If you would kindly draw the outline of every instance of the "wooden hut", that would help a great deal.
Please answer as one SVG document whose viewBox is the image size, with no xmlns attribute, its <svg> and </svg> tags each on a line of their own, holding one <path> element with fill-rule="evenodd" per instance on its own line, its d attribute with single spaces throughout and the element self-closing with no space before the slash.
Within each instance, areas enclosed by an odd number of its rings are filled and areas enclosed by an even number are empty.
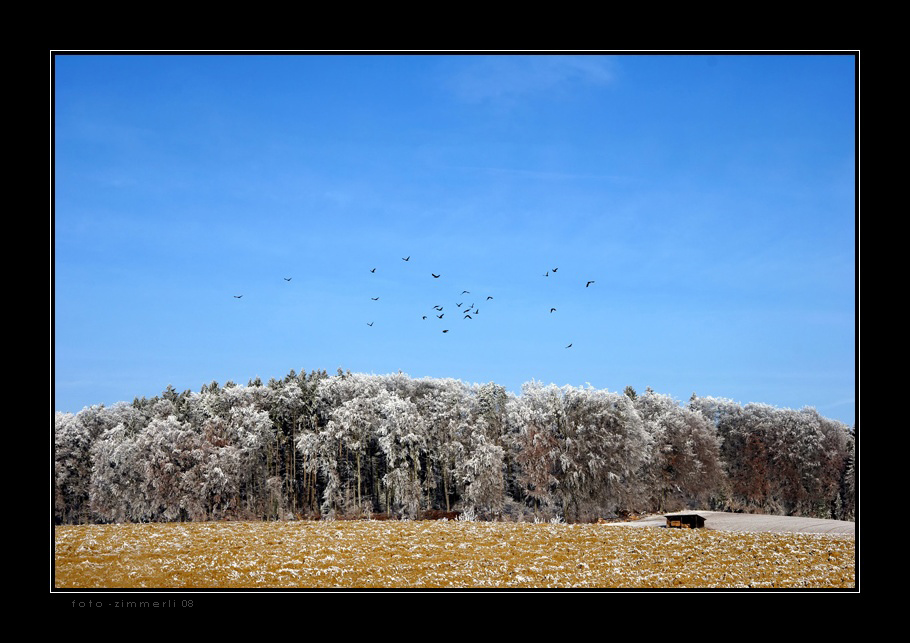
<svg viewBox="0 0 910 643">
<path fill-rule="evenodd" d="M 665 515 L 667 522 L 667 527 L 672 528 L 705 528 L 705 518 L 697 513 L 690 513 L 688 514 L 673 514 Z"/>
</svg>

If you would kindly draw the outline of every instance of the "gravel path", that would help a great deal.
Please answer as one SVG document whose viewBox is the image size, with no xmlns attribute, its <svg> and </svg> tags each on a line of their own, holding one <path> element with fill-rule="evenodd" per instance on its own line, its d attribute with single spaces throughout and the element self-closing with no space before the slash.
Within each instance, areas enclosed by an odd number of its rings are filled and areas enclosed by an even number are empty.
<svg viewBox="0 0 910 643">
<path fill-rule="evenodd" d="M 705 518 L 705 528 L 726 531 L 812 533 L 855 536 L 855 522 L 824 519 L 754 514 L 744 514 L 710 511 L 677 512 L 680 513 L 696 513 Z M 664 513 L 642 518 L 638 520 L 614 524 L 644 527 L 666 527 L 666 519 Z"/>
</svg>

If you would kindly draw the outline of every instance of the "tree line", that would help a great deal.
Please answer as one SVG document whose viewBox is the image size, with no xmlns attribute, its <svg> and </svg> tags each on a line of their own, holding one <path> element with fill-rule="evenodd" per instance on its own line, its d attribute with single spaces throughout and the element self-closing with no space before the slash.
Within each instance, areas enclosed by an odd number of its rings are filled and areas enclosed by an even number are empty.
<svg viewBox="0 0 910 643">
<path fill-rule="evenodd" d="M 54 521 L 59 524 L 203 520 L 258 520 L 392 516 L 414 519 L 433 511 L 461 511 L 481 519 L 590 521 L 635 513 L 670 511 L 691 508 L 798 515 L 853 520 L 855 512 L 855 431 L 810 409 L 793 410 L 693 395 L 685 404 L 649 389 L 640 395 L 629 386 L 623 393 L 529 382 L 516 395 L 493 383 L 471 385 L 455 379 L 412 378 L 404 374 L 366 375 L 340 371 L 331 377 L 324 371 L 291 373 L 279 380 L 204 385 L 199 392 L 166 390 L 159 396 L 54 415 Z"/>
</svg>

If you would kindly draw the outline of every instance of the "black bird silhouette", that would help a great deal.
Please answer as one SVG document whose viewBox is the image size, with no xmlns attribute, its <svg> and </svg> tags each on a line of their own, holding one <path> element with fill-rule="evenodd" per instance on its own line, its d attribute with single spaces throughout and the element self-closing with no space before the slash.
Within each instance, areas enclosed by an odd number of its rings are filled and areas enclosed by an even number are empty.
<svg viewBox="0 0 910 643">
<path fill-rule="evenodd" d="M 441 331 L 444 333 L 448 333 L 450 331 L 446 329 L 446 330 Z"/>
<path fill-rule="evenodd" d="M 437 305 L 433 308 L 439 311 L 443 310 L 443 307 Z"/>
<path fill-rule="evenodd" d="M 437 318 L 441 319 L 444 315 L 444 313 L 437 315 Z"/>
<path fill-rule="evenodd" d="M 464 317 L 464 319 L 474 319 L 468 314 L 467 313 Z"/>
<path fill-rule="evenodd" d="M 553 271 L 551 272 L 556 273 L 558 269 L 558 268 L 555 268 L 551 270 Z"/>
<path fill-rule="evenodd" d="M 373 322 L 369 322 L 369 323 L 366 324 L 371 327 L 373 326 Z"/>
<path fill-rule="evenodd" d="M 457 307 L 461 307 L 463 304 L 463 302 L 459 303 L 456 304 Z"/>
<path fill-rule="evenodd" d="M 485 299 L 490 300 L 494 298 L 491 296 L 489 296 Z"/>
<path fill-rule="evenodd" d="M 556 310 L 555 308 L 551 308 L 550 311 L 550 313 L 557 311 Z"/>
<path fill-rule="evenodd" d="M 432 273 L 431 274 L 434 278 L 438 278 L 441 276 L 433 273 Z"/>
<path fill-rule="evenodd" d="M 243 295 L 236 295 L 233 297 L 239 299 L 243 297 Z"/>
<path fill-rule="evenodd" d="M 374 297 L 376 298 L 371 298 L 371 300 L 375 301 L 379 300 L 379 297 Z"/>
<path fill-rule="evenodd" d="M 549 272 L 548 272 L 543 276 L 547 277 L 549 276 Z"/>
<path fill-rule="evenodd" d="M 376 269 L 377 268 L 374 268 L 370 270 L 371 273 L 375 273 Z"/>
<path fill-rule="evenodd" d="M 570 348 L 572 347 L 572 343 L 571 343 L 567 346 L 566 347 L 566 348 Z"/>
<path fill-rule="evenodd" d="M 284 278 L 284 280 L 290 282 L 292 278 Z"/>
<path fill-rule="evenodd" d="M 401 258 L 405 261 L 409 261 L 410 257 L 410 254 L 409 256 L 405 258 Z"/>
<path fill-rule="evenodd" d="M 469 291 L 465 290 L 460 294 L 468 294 L 471 292 Z"/>
<path fill-rule="evenodd" d="M 426 320 L 427 318 L 427 316 L 425 315 L 421 317 L 423 318 L 421 319 Z"/>
<path fill-rule="evenodd" d="M 587 281 L 586 286 L 586 288 L 590 286 L 590 284 L 595 283 L 595 281 L 591 280 L 592 281 Z"/>
</svg>

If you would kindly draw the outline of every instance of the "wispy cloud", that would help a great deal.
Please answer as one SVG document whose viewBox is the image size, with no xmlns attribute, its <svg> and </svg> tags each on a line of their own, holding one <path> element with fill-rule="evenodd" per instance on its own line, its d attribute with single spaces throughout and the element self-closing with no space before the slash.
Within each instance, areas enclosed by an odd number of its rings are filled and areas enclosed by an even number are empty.
<svg viewBox="0 0 910 643">
<path fill-rule="evenodd" d="M 523 97 L 557 91 L 564 91 L 577 86 L 602 86 L 611 83 L 615 76 L 615 61 L 612 57 L 595 55 L 496 55 L 467 58 L 468 63 L 451 78 L 450 85 L 452 91 L 462 100 L 474 103 L 493 102 L 508 103 Z"/>
</svg>

